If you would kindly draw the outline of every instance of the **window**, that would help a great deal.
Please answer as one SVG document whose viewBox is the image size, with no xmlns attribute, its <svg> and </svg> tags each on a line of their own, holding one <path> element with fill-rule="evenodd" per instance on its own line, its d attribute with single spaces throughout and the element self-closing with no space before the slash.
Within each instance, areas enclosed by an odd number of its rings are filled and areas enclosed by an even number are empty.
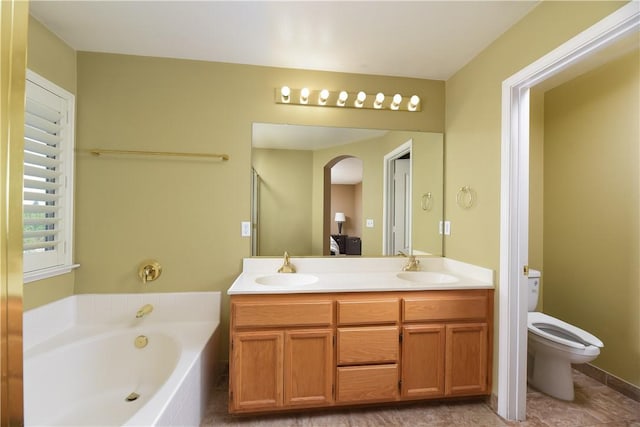
<svg viewBox="0 0 640 427">
<path fill-rule="evenodd" d="M 28 69 L 26 85 L 23 200 L 23 229 L 24 281 L 28 282 L 68 272 L 76 266 L 72 265 L 73 217 L 74 123 L 75 96 Z"/>
</svg>

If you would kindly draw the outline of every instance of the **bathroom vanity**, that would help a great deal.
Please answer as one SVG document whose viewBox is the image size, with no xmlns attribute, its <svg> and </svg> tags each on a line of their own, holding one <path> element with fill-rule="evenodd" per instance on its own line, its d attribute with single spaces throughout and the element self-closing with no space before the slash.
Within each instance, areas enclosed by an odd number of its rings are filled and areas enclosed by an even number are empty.
<svg viewBox="0 0 640 427">
<path fill-rule="evenodd" d="M 291 259 L 298 273 L 275 275 L 280 260 L 246 259 L 243 272 L 228 291 L 231 296 L 229 403 L 230 413 L 247 413 L 451 397 L 488 395 L 491 390 L 493 299 L 493 272 L 443 258 L 422 259 L 420 272 L 402 272 L 403 260 L 398 258 L 343 260 Z"/>
</svg>

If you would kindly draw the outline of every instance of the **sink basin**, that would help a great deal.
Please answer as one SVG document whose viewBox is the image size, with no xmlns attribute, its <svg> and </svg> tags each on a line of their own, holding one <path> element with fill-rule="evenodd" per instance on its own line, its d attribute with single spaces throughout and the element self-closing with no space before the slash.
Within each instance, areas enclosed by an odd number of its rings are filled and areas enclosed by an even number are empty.
<svg viewBox="0 0 640 427">
<path fill-rule="evenodd" d="M 256 283 L 267 286 L 285 286 L 306 285 L 314 283 L 318 281 L 318 277 L 310 274 L 286 273 L 279 273 L 281 274 L 276 274 L 261 276 L 255 279 Z"/>
<path fill-rule="evenodd" d="M 397 274 L 397 277 L 400 279 L 412 282 L 419 284 L 441 284 L 454 283 L 459 281 L 457 277 L 445 273 L 433 272 L 427 272 L 420 271 L 416 272 L 402 272 Z"/>
</svg>

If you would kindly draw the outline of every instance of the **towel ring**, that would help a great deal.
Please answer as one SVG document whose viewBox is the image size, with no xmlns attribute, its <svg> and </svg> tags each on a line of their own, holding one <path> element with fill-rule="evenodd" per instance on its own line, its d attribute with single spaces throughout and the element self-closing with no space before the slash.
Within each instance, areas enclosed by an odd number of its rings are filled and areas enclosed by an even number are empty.
<svg viewBox="0 0 640 427">
<path fill-rule="evenodd" d="M 456 201 L 459 206 L 464 209 L 468 209 L 472 207 L 475 203 L 476 199 L 476 195 L 474 190 L 467 185 L 461 187 L 457 193 Z"/>
<path fill-rule="evenodd" d="M 422 195 L 421 204 L 421 206 L 422 210 L 427 211 L 431 211 L 433 204 L 432 194 L 433 193 L 429 192 Z"/>
</svg>

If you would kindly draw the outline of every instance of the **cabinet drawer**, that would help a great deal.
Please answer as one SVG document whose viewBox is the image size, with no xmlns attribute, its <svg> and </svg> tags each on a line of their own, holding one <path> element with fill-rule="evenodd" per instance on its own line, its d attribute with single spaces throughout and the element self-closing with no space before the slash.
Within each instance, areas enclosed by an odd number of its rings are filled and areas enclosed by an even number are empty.
<svg viewBox="0 0 640 427">
<path fill-rule="evenodd" d="M 487 298 L 486 294 L 475 294 L 469 295 L 465 294 L 457 295 L 450 294 L 445 296 L 411 297 L 403 299 L 402 318 L 404 322 L 459 320 L 481 320 L 486 319 L 489 310 Z"/>
<path fill-rule="evenodd" d="M 391 364 L 389 365 L 359 366 L 351 367 L 339 367 L 337 370 L 337 391 L 336 398 L 337 402 L 363 402 L 367 401 L 396 400 L 398 397 L 398 364 Z"/>
<path fill-rule="evenodd" d="M 337 332 L 337 365 L 394 362 L 398 361 L 399 349 L 399 332 L 397 326 L 388 326 L 384 327 L 339 328 Z"/>
<path fill-rule="evenodd" d="M 337 305 L 337 321 L 339 325 L 358 324 L 389 323 L 398 323 L 399 319 L 399 301 L 396 297 L 391 299 L 386 299 L 362 301 L 344 301 L 338 300 Z"/>
<path fill-rule="evenodd" d="M 333 304 L 331 300 L 320 300 L 322 301 L 294 302 L 274 302 L 270 303 L 238 302 L 232 303 L 232 326 L 238 328 L 246 327 L 299 326 L 328 326 L 333 324 Z"/>
</svg>

